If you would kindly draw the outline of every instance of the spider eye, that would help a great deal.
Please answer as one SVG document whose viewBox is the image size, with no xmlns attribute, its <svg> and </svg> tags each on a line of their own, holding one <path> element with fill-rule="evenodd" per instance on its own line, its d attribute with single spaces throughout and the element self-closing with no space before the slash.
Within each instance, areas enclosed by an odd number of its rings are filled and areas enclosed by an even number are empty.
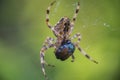
<svg viewBox="0 0 120 80">
<path fill-rule="evenodd" d="M 68 21 L 64 24 L 66 27 L 70 25 L 70 22 Z"/>
</svg>

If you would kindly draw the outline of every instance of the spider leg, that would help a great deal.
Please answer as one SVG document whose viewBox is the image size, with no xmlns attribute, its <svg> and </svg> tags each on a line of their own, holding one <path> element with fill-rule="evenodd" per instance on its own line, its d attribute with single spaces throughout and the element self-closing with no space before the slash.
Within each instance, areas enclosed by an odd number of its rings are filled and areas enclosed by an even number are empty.
<svg viewBox="0 0 120 80">
<path fill-rule="evenodd" d="M 71 39 L 72 40 L 76 38 L 78 38 L 77 44 L 78 42 L 78 45 L 81 39 L 81 37 L 80 33 L 78 33 L 74 35 Z"/>
<path fill-rule="evenodd" d="M 46 50 L 52 47 L 55 47 L 53 43 L 53 39 L 49 37 L 45 40 L 45 44 L 44 42 L 42 49 L 40 51 L 40 59 L 42 71 L 46 79 L 47 79 L 46 73 L 45 70 L 45 64 L 49 66 L 55 67 L 54 66 L 54 65 L 49 64 L 44 60 L 45 52 Z"/>
<path fill-rule="evenodd" d="M 80 5 L 79 1 L 74 15 L 72 21 L 75 22 L 76 20 L 77 15 L 79 11 Z"/>
<path fill-rule="evenodd" d="M 74 35 L 71 39 L 71 40 L 75 38 L 78 38 L 78 40 L 75 44 L 75 45 L 82 54 L 88 59 L 97 64 L 99 63 L 96 61 L 85 52 L 79 45 L 80 39 L 81 41 L 81 37 L 80 33 L 78 33 Z"/>
<path fill-rule="evenodd" d="M 52 27 L 49 21 L 49 15 L 51 6 L 57 1 L 53 1 L 49 6 L 46 11 L 46 23 L 48 27 L 52 30 Z"/>
<path fill-rule="evenodd" d="M 81 53 L 88 59 L 97 64 L 99 63 L 96 61 L 83 50 L 80 46 L 76 44 L 76 46 Z"/>
<path fill-rule="evenodd" d="M 49 15 L 51 7 L 56 1 L 53 1 L 49 6 L 46 11 L 46 23 L 49 28 L 54 32 L 56 36 L 58 36 L 63 37 L 53 28 L 55 27 L 52 27 L 49 21 Z"/>
<path fill-rule="evenodd" d="M 79 11 L 80 5 L 80 3 L 78 1 L 77 7 L 72 20 L 71 25 L 71 32 L 69 33 L 71 33 L 74 27 L 74 24 L 76 20 L 77 15 Z"/>
<path fill-rule="evenodd" d="M 75 57 L 73 56 L 75 55 L 72 55 L 72 59 L 71 62 L 74 62 Z"/>
</svg>

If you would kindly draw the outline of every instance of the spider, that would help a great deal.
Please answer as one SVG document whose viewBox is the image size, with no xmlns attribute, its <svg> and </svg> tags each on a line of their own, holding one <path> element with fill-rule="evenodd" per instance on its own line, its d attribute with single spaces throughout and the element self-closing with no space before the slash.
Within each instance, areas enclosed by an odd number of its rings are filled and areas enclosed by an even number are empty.
<svg viewBox="0 0 120 80">
<path fill-rule="evenodd" d="M 79 45 L 80 39 L 81 41 L 81 37 L 80 33 L 75 34 L 74 36 L 70 38 L 70 34 L 71 34 L 74 27 L 74 24 L 76 20 L 77 15 L 79 11 L 80 3 L 78 2 L 76 10 L 73 16 L 72 20 L 71 21 L 68 17 L 64 17 L 60 19 L 60 20 L 54 27 L 52 26 L 51 25 L 49 21 L 49 15 L 51 6 L 57 1 L 53 1 L 49 6 L 46 11 L 46 23 L 47 25 L 53 33 L 55 35 L 56 39 L 56 40 L 50 37 L 47 37 L 47 38 L 44 43 L 41 50 L 40 51 L 40 59 L 42 71 L 44 75 L 46 80 L 48 79 L 45 71 L 45 67 L 44 69 L 45 65 L 46 65 L 54 67 L 54 65 L 49 64 L 44 60 L 45 52 L 48 49 L 53 47 L 54 49 L 55 47 L 55 51 L 54 51 L 56 58 L 61 60 L 62 61 L 66 60 L 67 59 L 71 56 L 72 58 L 71 62 L 72 61 L 73 63 L 75 58 L 73 54 L 74 52 L 76 47 L 87 59 L 88 59 L 97 64 L 99 63 L 96 61 L 85 52 Z M 75 39 L 73 38 L 77 38 L 79 40 L 76 42 L 72 42 L 71 40 Z"/>
</svg>

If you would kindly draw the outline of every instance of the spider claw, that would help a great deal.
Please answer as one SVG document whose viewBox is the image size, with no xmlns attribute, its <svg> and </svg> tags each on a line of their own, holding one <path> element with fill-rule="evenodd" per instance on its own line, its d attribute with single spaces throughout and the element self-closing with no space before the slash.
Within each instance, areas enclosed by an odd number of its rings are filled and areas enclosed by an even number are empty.
<svg viewBox="0 0 120 80">
<path fill-rule="evenodd" d="M 48 64 L 48 66 L 55 67 L 55 65 Z"/>
<path fill-rule="evenodd" d="M 98 64 L 98 62 L 94 60 L 91 60 L 95 63 Z"/>
<path fill-rule="evenodd" d="M 74 60 L 71 60 L 71 62 L 74 62 Z"/>
<path fill-rule="evenodd" d="M 50 5 L 52 6 L 56 1 L 57 0 L 54 0 Z"/>
<path fill-rule="evenodd" d="M 48 78 L 46 74 L 45 76 L 45 80 L 48 80 Z"/>
<path fill-rule="evenodd" d="M 52 67 L 55 67 L 55 65 L 52 65 Z"/>
</svg>

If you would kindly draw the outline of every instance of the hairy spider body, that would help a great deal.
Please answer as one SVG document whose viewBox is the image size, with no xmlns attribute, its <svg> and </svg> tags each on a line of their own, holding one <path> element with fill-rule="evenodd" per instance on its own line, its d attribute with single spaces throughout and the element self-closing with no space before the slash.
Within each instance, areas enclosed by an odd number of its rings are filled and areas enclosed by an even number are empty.
<svg viewBox="0 0 120 80">
<path fill-rule="evenodd" d="M 70 19 L 66 17 L 62 17 L 64 18 L 61 18 L 59 22 L 58 22 L 54 28 L 55 31 L 59 34 L 61 35 L 57 35 L 56 34 L 57 33 L 53 33 L 57 36 L 55 37 L 57 37 L 57 42 L 56 40 L 55 46 L 57 47 L 55 51 L 55 55 L 57 59 L 59 59 L 63 61 L 70 57 L 73 53 L 75 49 L 75 47 L 73 43 L 69 40 L 69 34 L 68 34 L 71 28 L 70 21 Z"/>
<path fill-rule="evenodd" d="M 54 67 L 54 65 L 49 64 L 44 60 L 45 52 L 48 49 L 53 47 L 55 50 L 54 52 L 57 59 L 61 59 L 59 60 L 63 61 L 67 59 L 71 56 L 72 58 L 71 62 L 72 61 L 73 63 L 75 58 L 73 54 L 74 52 L 76 47 L 87 59 L 88 59 L 95 63 L 99 63 L 96 61 L 85 52 L 79 45 L 80 39 L 81 41 L 81 37 L 80 33 L 75 34 L 73 37 L 70 37 L 70 33 L 71 34 L 74 27 L 74 23 L 76 20 L 77 15 L 79 11 L 79 5 L 80 7 L 79 1 L 75 12 L 75 13 L 72 20 L 71 20 L 67 17 L 65 17 L 61 18 L 59 22 L 54 26 L 51 26 L 50 22 L 49 21 L 49 15 L 51 6 L 56 2 L 54 0 L 54 3 L 53 1 L 47 9 L 46 12 L 46 23 L 47 25 L 51 30 L 56 37 L 55 41 L 53 38 L 49 37 L 48 36 L 44 43 L 42 49 L 40 51 L 40 59 L 42 71 L 44 75 L 46 80 L 48 79 L 45 71 L 45 65 L 51 66 Z M 77 42 L 73 42 L 71 41 L 75 38 L 79 39 L 78 40 Z"/>
</svg>

